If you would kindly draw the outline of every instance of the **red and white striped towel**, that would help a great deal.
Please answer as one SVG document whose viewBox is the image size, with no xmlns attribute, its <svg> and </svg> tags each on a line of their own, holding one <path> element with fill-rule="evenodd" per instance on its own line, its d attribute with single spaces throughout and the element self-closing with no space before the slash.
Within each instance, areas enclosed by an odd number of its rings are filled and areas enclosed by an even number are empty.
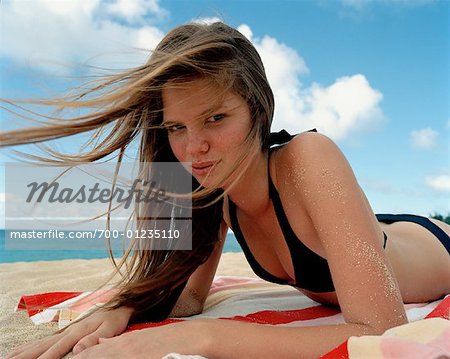
<svg viewBox="0 0 450 359">
<path fill-rule="evenodd" d="M 193 320 L 197 318 L 218 318 L 289 327 L 315 326 L 344 323 L 344 319 L 339 310 L 321 305 L 302 295 L 293 288 L 271 284 L 255 278 L 235 277 L 216 277 L 212 286 L 202 314 L 182 319 L 168 319 L 159 323 L 148 323 L 131 325 L 127 330 L 136 330 L 148 327 L 157 326 L 184 320 Z M 406 304 L 405 309 L 410 323 L 390 330 L 380 336 L 352 337 L 322 358 L 366 358 L 370 353 L 370 357 L 391 358 L 405 357 L 410 358 L 436 358 L 450 356 L 450 295 L 443 299 L 429 303 Z M 95 306 L 105 302 L 115 293 L 114 288 L 95 292 L 58 292 L 24 296 L 20 300 L 17 309 L 25 309 L 35 324 L 58 320 L 61 328 L 81 315 L 85 315 Z M 46 308 L 37 312 L 34 308 L 37 304 Z"/>
</svg>

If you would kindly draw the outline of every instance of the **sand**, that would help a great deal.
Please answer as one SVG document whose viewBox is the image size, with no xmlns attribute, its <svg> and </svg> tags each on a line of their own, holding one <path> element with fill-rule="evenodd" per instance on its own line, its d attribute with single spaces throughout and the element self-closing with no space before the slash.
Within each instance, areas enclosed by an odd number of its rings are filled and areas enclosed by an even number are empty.
<svg viewBox="0 0 450 359">
<path fill-rule="evenodd" d="M 0 264 L 0 357 L 2 357 L 12 349 L 20 344 L 38 339 L 47 336 L 57 329 L 57 324 L 46 324 L 35 326 L 24 311 L 14 312 L 19 299 L 23 295 L 54 291 L 82 291 L 93 290 L 107 278 L 112 267 L 108 259 L 95 259 L 91 260 L 72 260 L 29 262 L 19 262 L 7 264 Z M 256 277 L 247 263 L 242 253 L 223 253 L 216 275 L 232 275 Z"/>
</svg>

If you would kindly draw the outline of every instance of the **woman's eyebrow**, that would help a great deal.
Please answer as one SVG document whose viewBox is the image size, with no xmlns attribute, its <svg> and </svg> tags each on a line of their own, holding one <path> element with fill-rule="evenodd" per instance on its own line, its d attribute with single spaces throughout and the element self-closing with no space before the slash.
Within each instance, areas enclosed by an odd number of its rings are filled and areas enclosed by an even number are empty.
<svg viewBox="0 0 450 359">
<path fill-rule="evenodd" d="M 217 105 L 206 109 L 196 116 L 196 119 L 201 119 L 207 116 L 209 116 L 220 110 L 230 110 L 225 108 L 225 105 L 223 101 L 222 103 L 221 103 Z M 179 120 L 170 118 L 171 119 L 163 119 L 162 125 L 163 124 L 164 125 L 171 124 L 169 125 L 177 124 L 181 124 L 184 122 Z"/>
<path fill-rule="evenodd" d="M 179 124 L 179 122 L 170 120 L 167 121 L 163 120 L 162 125 L 165 126 L 169 126 L 177 124 Z"/>
</svg>

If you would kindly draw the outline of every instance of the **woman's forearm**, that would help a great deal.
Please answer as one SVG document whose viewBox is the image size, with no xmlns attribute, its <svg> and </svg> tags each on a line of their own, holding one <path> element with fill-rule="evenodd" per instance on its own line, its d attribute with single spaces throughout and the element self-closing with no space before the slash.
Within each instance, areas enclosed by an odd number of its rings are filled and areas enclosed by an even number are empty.
<svg viewBox="0 0 450 359">
<path fill-rule="evenodd" d="M 279 327 L 227 320 L 204 320 L 205 331 L 209 337 L 208 346 L 202 354 L 207 357 L 218 359 L 239 358 L 257 359 L 272 358 L 317 358 L 333 349 L 352 336 L 371 335 L 380 335 L 380 331 L 363 324 L 343 324 L 314 327 L 303 327 L 297 328 Z"/>
<path fill-rule="evenodd" d="M 190 287 L 186 287 L 181 294 L 174 307 L 169 315 L 171 317 L 185 317 L 195 315 L 201 313 L 203 309 L 203 305 L 193 292 L 188 288 Z"/>
</svg>

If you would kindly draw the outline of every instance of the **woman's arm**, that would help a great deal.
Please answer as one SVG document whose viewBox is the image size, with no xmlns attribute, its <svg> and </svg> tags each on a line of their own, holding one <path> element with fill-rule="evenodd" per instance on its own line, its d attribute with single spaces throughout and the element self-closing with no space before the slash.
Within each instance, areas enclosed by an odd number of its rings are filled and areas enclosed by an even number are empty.
<svg viewBox="0 0 450 359">
<path fill-rule="evenodd" d="M 296 328 L 278 327 L 227 320 L 217 319 L 199 319 L 134 331 L 120 336 L 99 341 L 100 345 L 91 346 L 75 358 L 86 359 L 109 358 L 115 357 L 120 358 L 128 357 L 138 359 L 158 359 L 172 352 L 188 355 L 201 355 L 208 358 L 220 359 L 239 358 L 253 359 L 294 358 L 317 358 L 326 353 L 353 335 L 378 334 L 372 327 L 362 324 L 345 324 L 330 326 Z"/>
<path fill-rule="evenodd" d="M 298 177 L 294 175 L 291 181 L 296 181 L 295 194 L 308 213 L 325 253 L 329 265 L 341 310 L 347 323 L 364 324 L 382 332 L 389 328 L 406 322 L 406 316 L 397 282 L 383 247 L 383 235 L 373 212 L 367 202 L 346 159 L 334 143 L 325 136 L 314 133 L 307 133 L 293 140 L 287 156 L 288 165 L 304 169 Z"/>
<path fill-rule="evenodd" d="M 203 351 L 198 353 L 208 358 L 225 359 L 232 358 L 263 359 L 281 358 L 285 359 L 294 358 L 317 358 L 325 354 L 347 340 L 350 336 L 375 335 L 382 333 L 365 324 L 344 324 L 297 328 L 280 327 L 227 320 L 203 320 L 204 331 L 210 338 L 206 341 L 208 345 Z"/>
<path fill-rule="evenodd" d="M 169 316 L 172 317 L 182 317 L 189 316 L 201 313 L 217 269 L 222 252 L 228 227 L 223 220 L 220 229 L 220 239 L 207 261 L 197 268 L 195 272 L 191 276 L 188 281 L 178 300 Z"/>
</svg>

